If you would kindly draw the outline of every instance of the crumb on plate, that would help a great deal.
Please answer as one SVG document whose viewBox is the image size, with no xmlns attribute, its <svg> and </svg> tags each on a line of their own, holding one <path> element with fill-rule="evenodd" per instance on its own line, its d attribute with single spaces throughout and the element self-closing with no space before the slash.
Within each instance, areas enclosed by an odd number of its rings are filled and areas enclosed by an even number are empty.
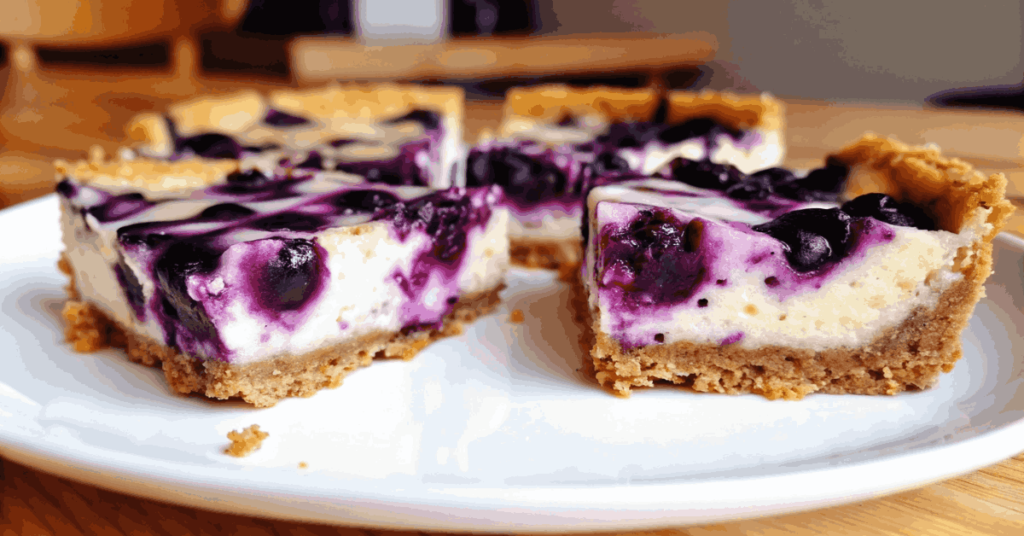
<svg viewBox="0 0 1024 536">
<path fill-rule="evenodd" d="M 269 434 L 260 430 L 259 425 L 254 424 L 240 431 L 230 431 L 227 435 L 228 439 L 232 441 L 231 445 L 224 450 L 225 453 L 235 457 L 243 457 L 248 455 L 254 451 L 259 449 L 263 441 Z"/>
<path fill-rule="evenodd" d="M 524 313 L 519 309 L 514 309 L 510 314 L 510 321 L 514 323 L 520 323 L 524 322 L 525 318 Z"/>
</svg>

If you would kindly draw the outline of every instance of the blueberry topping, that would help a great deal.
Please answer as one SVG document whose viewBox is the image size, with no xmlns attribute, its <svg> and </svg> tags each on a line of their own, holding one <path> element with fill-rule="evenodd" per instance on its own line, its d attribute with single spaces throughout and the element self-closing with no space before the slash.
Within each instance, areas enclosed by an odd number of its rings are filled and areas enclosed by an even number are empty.
<svg viewBox="0 0 1024 536">
<path fill-rule="evenodd" d="M 329 145 L 334 148 L 339 148 L 349 144 L 358 142 L 360 140 L 349 138 L 340 138 L 329 141 Z"/>
<path fill-rule="evenodd" d="M 388 121 L 388 123 L 393 124 L 404 122 L 415 122 L 420 123 L 425 131 L 431 131 L 436 130 L 440 127 L 441 119 L 439 115 L 432 111 L 420 109 L 415 109 L 405 115 L 395 119 Z"/>
<path fill-rule="evenodd" d="M 527 203 L 536 203 L 542 200 L 564 194 L 567 188 L 567 175 L 552 163 L 525 154 L 514 148 L 501 148 L 488 151 L 474 150 L 470 154 L 467 167 L 467 186 L 477 186 L 497 184 L 502 187 L 509 198 Z"/>
<path fill-rule="evenodd" d="M 56 188 L 57 192 L 64 197 L 69 199 L 73 197 L 77 194 L 78 190 L 77 186 L 66 177 L 65 176 L 58 184 Z"/>
<path fill-rule="evenodd" d="M 585 153 L 591 153 L 595 152 L 597 148 L 597 144 L 592 141 L 587 142 L 575 145 L 573 148 L 575 151 Z"/>
<path fill-rule="evenodd" d="M 209 207 L 200 213 L 199 218 L 204 220 L 221 221 L 231 221 L 241 219 L 256 214 L 253 210 L 244 206 L 232 203 L 223 203 Z"/>
<path fill-rule="evenodd" d="M 307 158 L 296 166 L 297 168 L 306 169 L 323 169 L 323 158 L 317 151 L 310 151 L 307 156 Z"/>
<path fill-rule="evenodd" d="M 839 165 L 830 163 L 824 167 L 813 170 L 804 178 L 800 181 L 806 188 L 814 191 L 823 192 L 838 193 L 841 189 L 848 175 L 848 168 L 843 165 Z"/>
<path fill-rule="evenodd" d="M 264 119 L 264 123 L 276 127 L 291 127 L 305 125 L 310 123 L 310 120 L 304 118 L 274 109 L 270 109 Z"/>
<path fill-rule="evenodd" d="M 768 177 L 755 175 L 748 178 L 729 187 L 726 191 L 727 196 L 734 199 L 745 200 L 763 200 L 771 196 L 773 192 L 772 183 Z"/>
<path fill-rule="evenodd" d="M 630 168 L 628 162 L 624 159 L 611 152 L 606 152 L 599 155 L 590 166 L 592 176 L 597 177 L 603 176 L 609 174 L 613 174 L 629 172 Z"/>
<path fill-rule="evenodd" d="M 361 162 L 347 163 L 343 162 L 336 165 L 334 169 L 361 176 L 369 182 L 393 185 L 410 185 L 425 184 L 424 180 L 417 171 L 409 170 L 402 170 L 400 165 L 394 165 L 394 163 L 374 162 Z"/>
<path fill-rule="evenodd" d="M 596 267 L 601 285 L 605 287 L 618 287 L 624 291 L 624 299 L 627 306 L 633 308 L 669 303 L 677 303 L 687 300 L 703 282 L 707 271 L 703 261 L 703 254 L 699 248 L 703 225 L 700 221 L 685 225 L 667 210 L 653 209 L 643 211 L 629 224 L 602 237 L 605 243 Z"/>
<path fill-rule="evenodd" d="M 306 232 L 316 232 L 328 226 L 329 222 L 324 218 L 317 215 L 301 214 L 290 212 L 284 212 L 262 218 L 252 223 L 253 227 L 259 229 L 272 232 L 283 231 Z"/>
<path fill-rule="evenodd" d="M 719 190 L 725 190 L 737 183 L 743 181 L 746 177 L 742 171 L 730 165 L 718 164 L 708 161 L 695 161 L 682 158 L 676 158 L 669 165 L 672 178 L 676 180 L 699 188 Z"/>
<path fill-rule="evenodd" d="M 262 153 L 262 152 L 280 149 L 280 145 L 273 143 L 266 143 L 266 144 L 251 146 L 244 146 L 243 149 L 244 152 L 255 153 Z"/>
<path fill-rule="evenodd" d="M 839 209 L 804 209 L 790 212 L 763 224 L 751 227 L 755 231 L 765 233 L 780 241 L 785 245 L 787 258 L 794 269 L 799 272 L 806 272 L 818 269 L 828 262 L 836 260 L 844 256 L 849 245 L 851 217 Z"/>
<path fill-rule="evenodd" d="M 330 199 L 331 204 L 339 208 L 350 209 L 354 212 L 363 213 L 372 213 L 378 209 L 392 205 L 398 201 L 397 197 L 390 193 L 376 190 L 355 190 L 340 193 L 333 196 Z"/>
<path fill-rule="evenodd" d="M 165 222 L 145 222 L 119 228 L 117 232 L 118 240 L 123 246 L 131 248 L 136 247 L 142 247 L 148 249 L 154 249 L 165 243 L 171 242 L 177 237 L 163 230 L 165 226 Z"/>
<path fill-rule="evenodd" d="M 177 153 L 191 153 L 201 157 L 213 159 L 238 159 L 243 151 L 241 147 L 232 137 L 214 133 L 207 133 L 177 140 Z"/>
<path fill-rule="evenodd" d="M 229 184 L 242 184 L 254 186 L 261 185 L 268 181 L 269 179 L 266 175 L 256 168 L 245 171 L 237 171 L 227 175 L 226 180 Z"/>
<path fill-rule="evenodd" d="M 750 175 L 751 178 L 757 178 L 762 180 L 766 180 L 770 183 L 774 185 L 792 182 L 797 179 L 789 169 L 777 167 L 760 170 Z"/>
<path fill-rule="evenodd" d="M 137 214 L 155 205 L 155 203 L 146 200 L 142 194 L 138 193 L 129 193 L 109 198 L 101 204 L 88 209 L 88 213 L 95 217 L 99 222 L 104 223 L 128 218 Z"/>
<path fill-rule="evenodd" d="M 427 234 L 435 242 L 431 252 L 440 262 L 453 263 L 460 259 L 465 249 L 467 228 L 490 217 L 490 209 L 486 207 L 473 207 L 470 198 L 462 194 L 460 189 L 454 188 L 449 190 L 440 191 L 408 202 L 400 202 L 378 212 L 373 219 L 390 219 L 402 240 L 414 229 L 418 229 Z"/>
<path fill-rule="evenodd" d="M 718 134 L 727 132 L 724 128 L 712 119 L 708 118 L 698 118 L 664 128 L 658 135 L 657 138 L 664 143 L 668 144 L 677 143 L 687 140 L 700 137 L 710 137 Z"/>
<path fill-rule="evenodd" d="M 890 196 L 878 193 L 874 193 L 860 196 L 843 204 L 841 210 L 853 217 L 871 217 L 883 222 L 895 225 L 913 227 L 925 230 L 935 230 L 935 224 L 922 209 L 910 204 L 900 203 Z"/>
<path fill-rule="evenodd" d="M 318 247 L 313 242 L 303 239 L 281 240 L 283 244 L 277 255 L 263 267 L 262 276 L 256 278 L 257 286 L 256 299 L 263 308 L 275 311 L 295 310 L 307 303 L 320 287 L 326 267 Z"/>
<path fill-rule="evenodd" d="M 631 148 L 642 147 L 653 140 L 657 139 L 660 128 L 658 125 L 646 122 L 620 122 L 611 124 L 606 133 L 598 137 L 598 143 L 612 146 L 618 148 Z"/>
</svg>

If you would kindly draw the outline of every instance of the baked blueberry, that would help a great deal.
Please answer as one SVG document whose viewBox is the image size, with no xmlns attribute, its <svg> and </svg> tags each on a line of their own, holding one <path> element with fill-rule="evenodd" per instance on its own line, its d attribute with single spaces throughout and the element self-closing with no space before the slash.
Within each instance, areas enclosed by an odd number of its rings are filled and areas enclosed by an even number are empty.
<svg viewBox="0 0 1024 536">
<path fill-rule="evenodd" d="M 851 217 L 840 209 L 803 209 L 786 213 L 771 221 L 752 227 L 754 231 L 765 233 L 782 242 L 786 247 L 786 255 L 792 267 L 799 272 L 806 272 L 818 269 L 828 262 L 838 260 L 845 255 L 849 244 Z"/>
<path fill-rule="evenodd" d="M 880 221 L 894 225 L 907 226 L 925 230 L 935 230 L 935 224 L 922 209 L 913 205 L 900 203 L 890 196 L 878 193 L 862 195 L 843 204 L 841 208 L 844 212 L 854 217 L 872 217 Z"/>
<path fill-rule="evenodd" d="M 591 176 L 598 177 L 609 174 L 623 173 L 630 171 L 629 163 L 624 159 L 612 152 L 604 152 L 596 157 L 596 159 L 590 164 Z"/>
<path fill-rule="evenodd" d="M 274 109 L 270 109 L 264 119 L 264 123 L 276 127 L 291 127 L 305 125 L 310 123 L 310 120 L 304 118 Z"/>
<path fill-rule="evenodd" d="M 759 176 L 752 176 L 729 187 L 726 191 L 726 195 L 731 198 L 741 200 L 762 200 L 767 198 L 773 194 L 772 181 L 766 176 L 763 175 Z"/>
<path fill-rule="evenodd" d="M 658 133 L 657 137 L 661 142 L 670 144 L 677 143 L 687 140 L 700 137 L 711 137 L 720 133 L 724 133 L 727 131 L 711 118 L 698 118 L 681 123 L 665 127 Z"/>
<path fill-rule="evenodd" d="M 617 148 L 635 148 L 642 147 L 657 138 L 660 130 L 660 126 L 647 122 L 620 122 L 611 124 L 606 133 L 598 137 L 598 143 Z"/>
<path fill-rule="evenodd" d="M 190 137 L 178 139 L 176 143 L 177 152 L 184 154 L 193 154 L 201 157 L 213 159 L 238 159 L 242 152 L 241 146 L 231 137 L 215 133 L 207 133 Z"/>
<path fill-rule="evenodd" d="M 703 226 L 700 220 L 685 225 L 667 210 L 654 209 L 641 211 L 636 218 L 623 228 L 609 233 L 597 267 L 601 285 L 606 287 L 615 286 L 623 289 L 624 304 L 631 309 L 661 304 L 679 303 L 690 298 L 703 282 L 706 275 L 700 244 Z"/>
<path fill-rule="evenodd" d="M 266 231 L 285 231 L 308 232 L 315 232 L 327 227 L 329 222 L 319 215 L 307 214 L 302 214 L 291 212 L 283 212 L 261 218 L 251 223 L 251 227 Z"/>
<path fill-rule="evenodd" d="M 125 219 L 145 210 L 155 205 L 155 203 L 148 201 L 141 193 L 130 193 L 112 197 L 101 204 L 88 209 L 88 213 L 102 223 L 118 220 Z"/>
<path fill-rule="evenodd" d="M 270 179 L 265 174 L 256 168 L 253 168 L 245 171 L 240 170 L 227 175 L 226 180 L 229 184 L 240 184 L 254 186 L 261 185 Z"/>
<path fill-rule="evenodd" d="M 388 123 L 393 124 L 404 122 L 416 122 L 422 125 L 423 129 L 427 131 L 437 130 L 441 124 L 441 119 L 439 115 L 432 111 L 420 109 L 416 109 L 411 111 L 403 116 L 388 121 Z"/>
<path fill-rule="evenodd" d="M 198 218 L 203 220 L 220 221 L 231 221 L 247 217 L 256 213 L 248 207 L 233 203 L 221 203 L 210 207 L 201 212 Z"/>
<path fill-rule="evenodd" d="M 719 190 L 724 190 L 744 180 L 746 176 L 743 172 L 731 165 L 714 163 L 709 161 L 695 161 L 682 158 L 677 158 L 668 164 L 672 179 L 700 188 Z"/>
<path fill-rule="evenodd" d="M 509 198 L 526 203 L 536 203 L 548 198 L 560 195 L 566 192 L 567 180 L 565 173 L 552 163 L 535 156 L 525 154 L 513 146 L 489 150 L 473 150 L 469 156 L 467 168 L 467 186 L 480 186 L 496 184 L 502 187 Z"/>
<path fill-rule="evenodd" d="M 263 267 L 261 275 L 254 280 L 258 282 L 257 286 L 256 299 L 263 308 L 273 311 L 295 310 L 310 300 L 322 285 L 322 279 L 325 274 L 324 261 L 316 244 L 311 241 L 303 239 L 271 239 L 282 241 L 282 246 L 278 253 Z"/>
<path fill-rule="evenodd" d="M 350 209 L 354 212 L 365 213 L 371 213 L 380 208 L 390 206 L 397 202 L 398 198 L 391 193 L 374 190 L 355 190 L 344 192 L 334 195 L 330 198 L 330 203 L 337 208 L 346 209 Z"/>
</svg>

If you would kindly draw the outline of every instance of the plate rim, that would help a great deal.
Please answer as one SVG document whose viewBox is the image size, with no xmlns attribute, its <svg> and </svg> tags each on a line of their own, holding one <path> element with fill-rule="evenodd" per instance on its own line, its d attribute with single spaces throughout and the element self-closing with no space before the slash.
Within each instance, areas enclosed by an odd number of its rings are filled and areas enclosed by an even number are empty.
<svg viewBox="0 0 1024 536">
<path fill-rule="evenodd" d="M 196 474 L 187 464 L 171 463 L 144 466 L 142 461 L 117 459 L 117 452 L 93 448 L 75 457 L 47 438 L 13 434 L 0 425 L 0 455 L 13 462 L 65 478 L 125 494 L 207 510 L 291 520 L 377 528 L 490 532 L 588 532 L 600 530 L 634 530 L 686 526 L 800 512 L 885 496 L 962 475 L 999 462 L 1024 451 L 1024 416 L 1000 427 L 954 443 L 925 446 L 908 451 L 837 466 L 800 469 L 772 475 L 598 485 L 577 484 L 513 487 L 461 487 L 440 485 L 420 493 L 398 493 L 354 488 L 338 481 L 329 489 L 279 481 L 265 491 L 246 487 L 254 478 L 238 478 L 240 466 L 227 465 Z M 0 221 L 23 211 L 41 210 L 56 199 L 54 194 L 0 211 Z M 1024 238 L 1001 232 L 993 242 L 1024 256 Z M 574 497 L 572 506 L 565 506 L 566 496 Z M 931 461 L 942 461 L 937 472 Z M 306 507 L 295 508 L 300 500 Z"/>
</svg>

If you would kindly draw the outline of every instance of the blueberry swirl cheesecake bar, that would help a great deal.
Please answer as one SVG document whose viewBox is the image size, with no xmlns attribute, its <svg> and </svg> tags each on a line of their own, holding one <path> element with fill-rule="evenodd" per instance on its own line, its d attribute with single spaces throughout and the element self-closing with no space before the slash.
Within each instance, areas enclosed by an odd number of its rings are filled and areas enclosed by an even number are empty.
<svg viewBox="0 0 1024 536">
<path fill-rule="evenodd" d="M 1004 196 L 1006 182 L 1002 175 L 985 176 L 960 160 L 943 157 L 937 149 L 915 147 L 869 135 L 829 157 L 826 166 L 803 175 L 778 167 L 747 174 L 730 166 L 678 160 L 657 177 L 628 177 L 596 182 L 587 199 L 585 255 L 577 304 L 585 323 L 585 342 L 597 381 L 619 394 L 658 382 L 670 382 L 706 392 L 756 393 L 771 399 L 798 399 L 810 393 L 892 394 L 929 387 L 961 357 L 961 336 L 992 268 L 992 241 L 1013 209 Z"/>
<path fill-rule="evenodd" d="M 533 88 L 515 88 L 508 92 L 498 139 L 485 139 L 469 151 L 466 167 L 466 184 L 472 186 L 499 185 L 504 189 L 511 216 L 511 239 L 514 260 L 521 265 L 553 268 L 580 263 L 579 226 L 583 210 L 583 193 L 591 177 L 625 173 L 651 173 L 677 157 L 714 163 L 730 163 L 746 171 L 777 165 L 783 157 L 781 104 L 767 95 L 741 96 L 710 92 L 698 93 L 671 92 L 665 95 L 653 89 L 630 90 L 606 88 L 575 89 L 564 86 L 541 86 Z"/>
<path fill-rule="evenodd" d="M 125 348 L 131 361 L 161 366 L 172 390 L 222 399 L 238 397 L 256 406 L 270 406 L 286 396 L 310 396 L 321 388 L 338 386 L 347 373 L 382 357 L 410 358 L 436 338 L 459 333 L 463 324 L 496 307 L 509 261 L 507 217 L 498 188 L 445 189 L 365 183 L 339 172 L 320 171 L 267 176 L 257 169 L 239 171 L 226 161 L 197 159 L 172 161 L 140 160 L 58 164 L 64 250 L 61 267 L 71 278 L 65 310 L 67 337 L 78 351 L 89 352 L 111 345 Z"/>
<path fill-rule="evenodd" d="M 135 145 L 122 156 L 130 158 L 135 155 L 172 161 L 195 159 L 224 159 L 236 161 L 245 169 L 256 168 L 268 175 L 282 169 L 297 169 L 341 171 L 365 177 L 368 181 L 396 185 L 414 185 L 444 188 L 450 186 L 461 153 L 464 98 L 461 88 L 382 84 L 378 85 L 333 85 L 320 88 L 297 90 L 275 90 L 265 97 L 252 90 L 217 96 L 206 96 L 171 105 L 165 114 L 143 113 L 129 123 L 128 133 Z"/>
</svg>

